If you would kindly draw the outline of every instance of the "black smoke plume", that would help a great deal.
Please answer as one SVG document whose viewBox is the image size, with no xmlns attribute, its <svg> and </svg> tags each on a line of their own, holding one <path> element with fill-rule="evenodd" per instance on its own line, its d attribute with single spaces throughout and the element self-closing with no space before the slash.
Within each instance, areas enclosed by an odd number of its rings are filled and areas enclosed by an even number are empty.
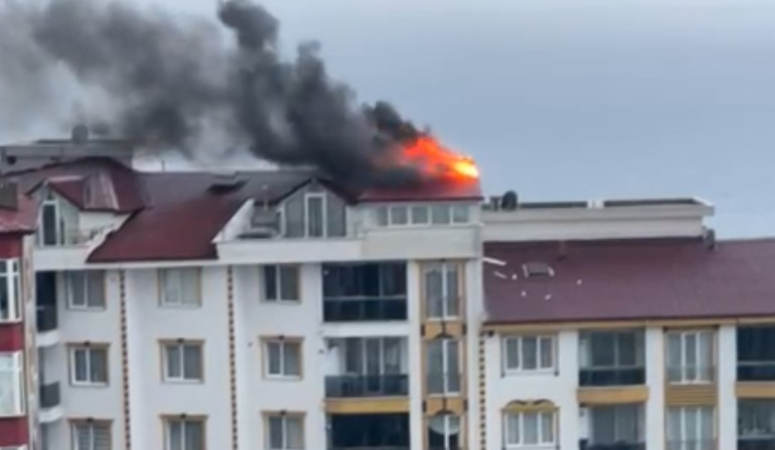
<svg viewBox="0 0 775 450">
<path fill-rule="evenodd" d="M 400 163 L 393 156 L 400 146 L 420 136 L 421 132 L 397 113 L 389 104 L 380 102 L 370 106 L 358 106 L 351 88 L 330 78 L 316 42 L 301 44 L 293 60 L 285 60 L 276 52 L 279 23 L 265 8 L 245 0 L 231 0 L 219 4 L 218 22 L 177 17 L 159 10 L 142 9 L 115 1 L 97 0 L 51 0 L 39 7 L 27 2 L 10 2 L 0 8 L 0 36 L 0 81 L 7 91 L 25 89 L 35 93 L 40 86 L 6 86 L 10 84 L 56 83 L 51 74 L 64 68 L 83 86 L 100 87 L 111 107 L 92 110 L 86 98 L 83 112 L 90 124 L 148 145 L 189 149 L 202 145 L 214 132 L 235 143 L 247 143 L 254 155 L 280 164 L 313 167 L 332 177 L 363 185 L 394 186 L 420 181 L 419 172 Z M 234 45 L 222 41 L 224 29 Z"/>
</svg>

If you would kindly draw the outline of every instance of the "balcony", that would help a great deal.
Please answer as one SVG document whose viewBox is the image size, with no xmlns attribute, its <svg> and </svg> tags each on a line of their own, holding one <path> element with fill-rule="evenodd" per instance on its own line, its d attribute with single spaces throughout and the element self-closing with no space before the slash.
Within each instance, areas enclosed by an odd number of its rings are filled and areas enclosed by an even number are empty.
<svg viewBox="0 0 775 450">
<path fill-rule="evenodd" d="M 589 443 L 585 441 L 581 441 L 579 447 L 580 450 L 646 450 L 646 444 L 642 442 L 628 442 L 608 443 L 604 444 L 596 443 Z"/>
<path fill-rule="evenodd" d="M 743 382 L 752 382 L 775 381 L 775 361 L 739 361 L 737 368 L 737 380 Z"/>
<path fill-rule="evenodd" d="M 396 396 L 408 396 L 409 375 L 405 374 L 396 374 L 394 375 L 384 375 L 368 376 L 352 375 L 326 376 L 326 397 L 331 398 L 348 398 L 371 397 Z"/>
<path fill-rule="evenodd" d="M 409 414 L 405 413 L 379 414 L 333 414 L 329 415 L 329 423 L 330 437 L 328 450 L 410 450 Z"/>
<path fill-rule="evenodd" d="M 407 302 L 406 297 L 398 297 L 396 298 L 383 298 L 379 299 L 369 298 L 326 298 L 324 301 L 324 311 L 323 316 L 325 322 L 355 322 L 362 321 L 366 322 L 383 321 L 401 321 L 407 319 Z"/>
<path fill-rule="evenodd" d="M 739 437 L 737 443 L 737 450 L 771 450 L 775 449 L 775 437 Z"/>
<path fill-rule="evenodd" d="M 55 330 L 58 328 L 58 315 L 56 306 L 52 305 L 39 305 L 37 308 L 37 316 L 36 323 L 38 332 L 43 333 Z"/>
<path fill-rule="evenodd" d="M 49 423 L 57 421 L 63 417 L 63 413 L 61 405 L 61 399 L 60 382 L 53 382 L 51 383 L 43 384 L 39 387 L 40 419 L 41 423 Z"/>
<path fill-rule="evenodd" d="M 620 386 L 641 385 L 645 383 L 645 367 L 596 368 L 592 367 L 579 370 L 579 385 L 583 387 L 597 387 Z"/>
<path fill-rule="evenodd" d="M 667 442 L 667 450 L 716 450 L 717 446 L 717 443 L 715 439 L 704 439 L 700 440 L 672 440 Z"/>
</svg>

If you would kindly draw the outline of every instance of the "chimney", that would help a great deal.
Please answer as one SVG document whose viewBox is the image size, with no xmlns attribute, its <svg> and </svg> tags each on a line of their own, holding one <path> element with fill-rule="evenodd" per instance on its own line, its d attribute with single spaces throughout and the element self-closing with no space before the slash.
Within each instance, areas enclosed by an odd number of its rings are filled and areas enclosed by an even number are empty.
<svg viewBox="0 0 775 450">
<path fill-rule="evenodd" d="M 14 182 L 8 181 L 0 181 L 0 209 L 10 210 L 14 210 L 14 211 L 18 209 L 18 193 L 17 186 Z"/>
</svg>

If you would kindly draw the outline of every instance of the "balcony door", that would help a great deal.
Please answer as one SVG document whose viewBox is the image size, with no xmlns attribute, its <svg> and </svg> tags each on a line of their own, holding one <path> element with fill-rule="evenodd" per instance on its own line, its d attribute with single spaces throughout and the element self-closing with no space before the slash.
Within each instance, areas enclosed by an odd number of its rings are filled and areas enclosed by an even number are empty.
<svg viewBox="0 0 775 450">
<path fill-rule="evenodd" d="M 402 366 L 402 343 L 401 338 L 378 338 L 345 338 L 344 374 L 353 377 L 353 382 L 362 386 L 362 390 L 374 393 L 375 395 L 384 393 L 391 390 L 389 384 L 399 383 L 398 376 L 405 372 Z"/>
</svg>

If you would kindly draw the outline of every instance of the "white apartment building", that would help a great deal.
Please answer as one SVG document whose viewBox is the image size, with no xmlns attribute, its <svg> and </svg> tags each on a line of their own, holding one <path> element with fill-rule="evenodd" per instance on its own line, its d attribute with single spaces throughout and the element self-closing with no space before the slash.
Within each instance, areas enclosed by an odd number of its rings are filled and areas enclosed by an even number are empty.
<svg viewBox="0 0 775 450">
<path fill-rule="evenodd" d="M 775 448 L 775 355 L 769 343 L 775 321 L 775 284 L 767 263 L 775 260 L 775 241 L 715 242 L 703 223 L 713 209 L 699 200 L 642 200 L 603 202 L 519 203 L 513 194 L 484 202 L 478 183 L 389 191 L 356 191 L 303 171 L 268 171 L 220 175 L 208 173 L 141 173 L 108 158 L 103 156 L 77 159 L 4 176 L 18 188 L 19 204 L 0 208 L 0 257 L 23 282 L 6 296 L 16 312 L 0 321 L 0 421 L 0 448 L 33 450 L 423 450 L 711 450 Z M 5 216 L 33 218 L 23 233 L 3 227 Z"/>
</svg>

